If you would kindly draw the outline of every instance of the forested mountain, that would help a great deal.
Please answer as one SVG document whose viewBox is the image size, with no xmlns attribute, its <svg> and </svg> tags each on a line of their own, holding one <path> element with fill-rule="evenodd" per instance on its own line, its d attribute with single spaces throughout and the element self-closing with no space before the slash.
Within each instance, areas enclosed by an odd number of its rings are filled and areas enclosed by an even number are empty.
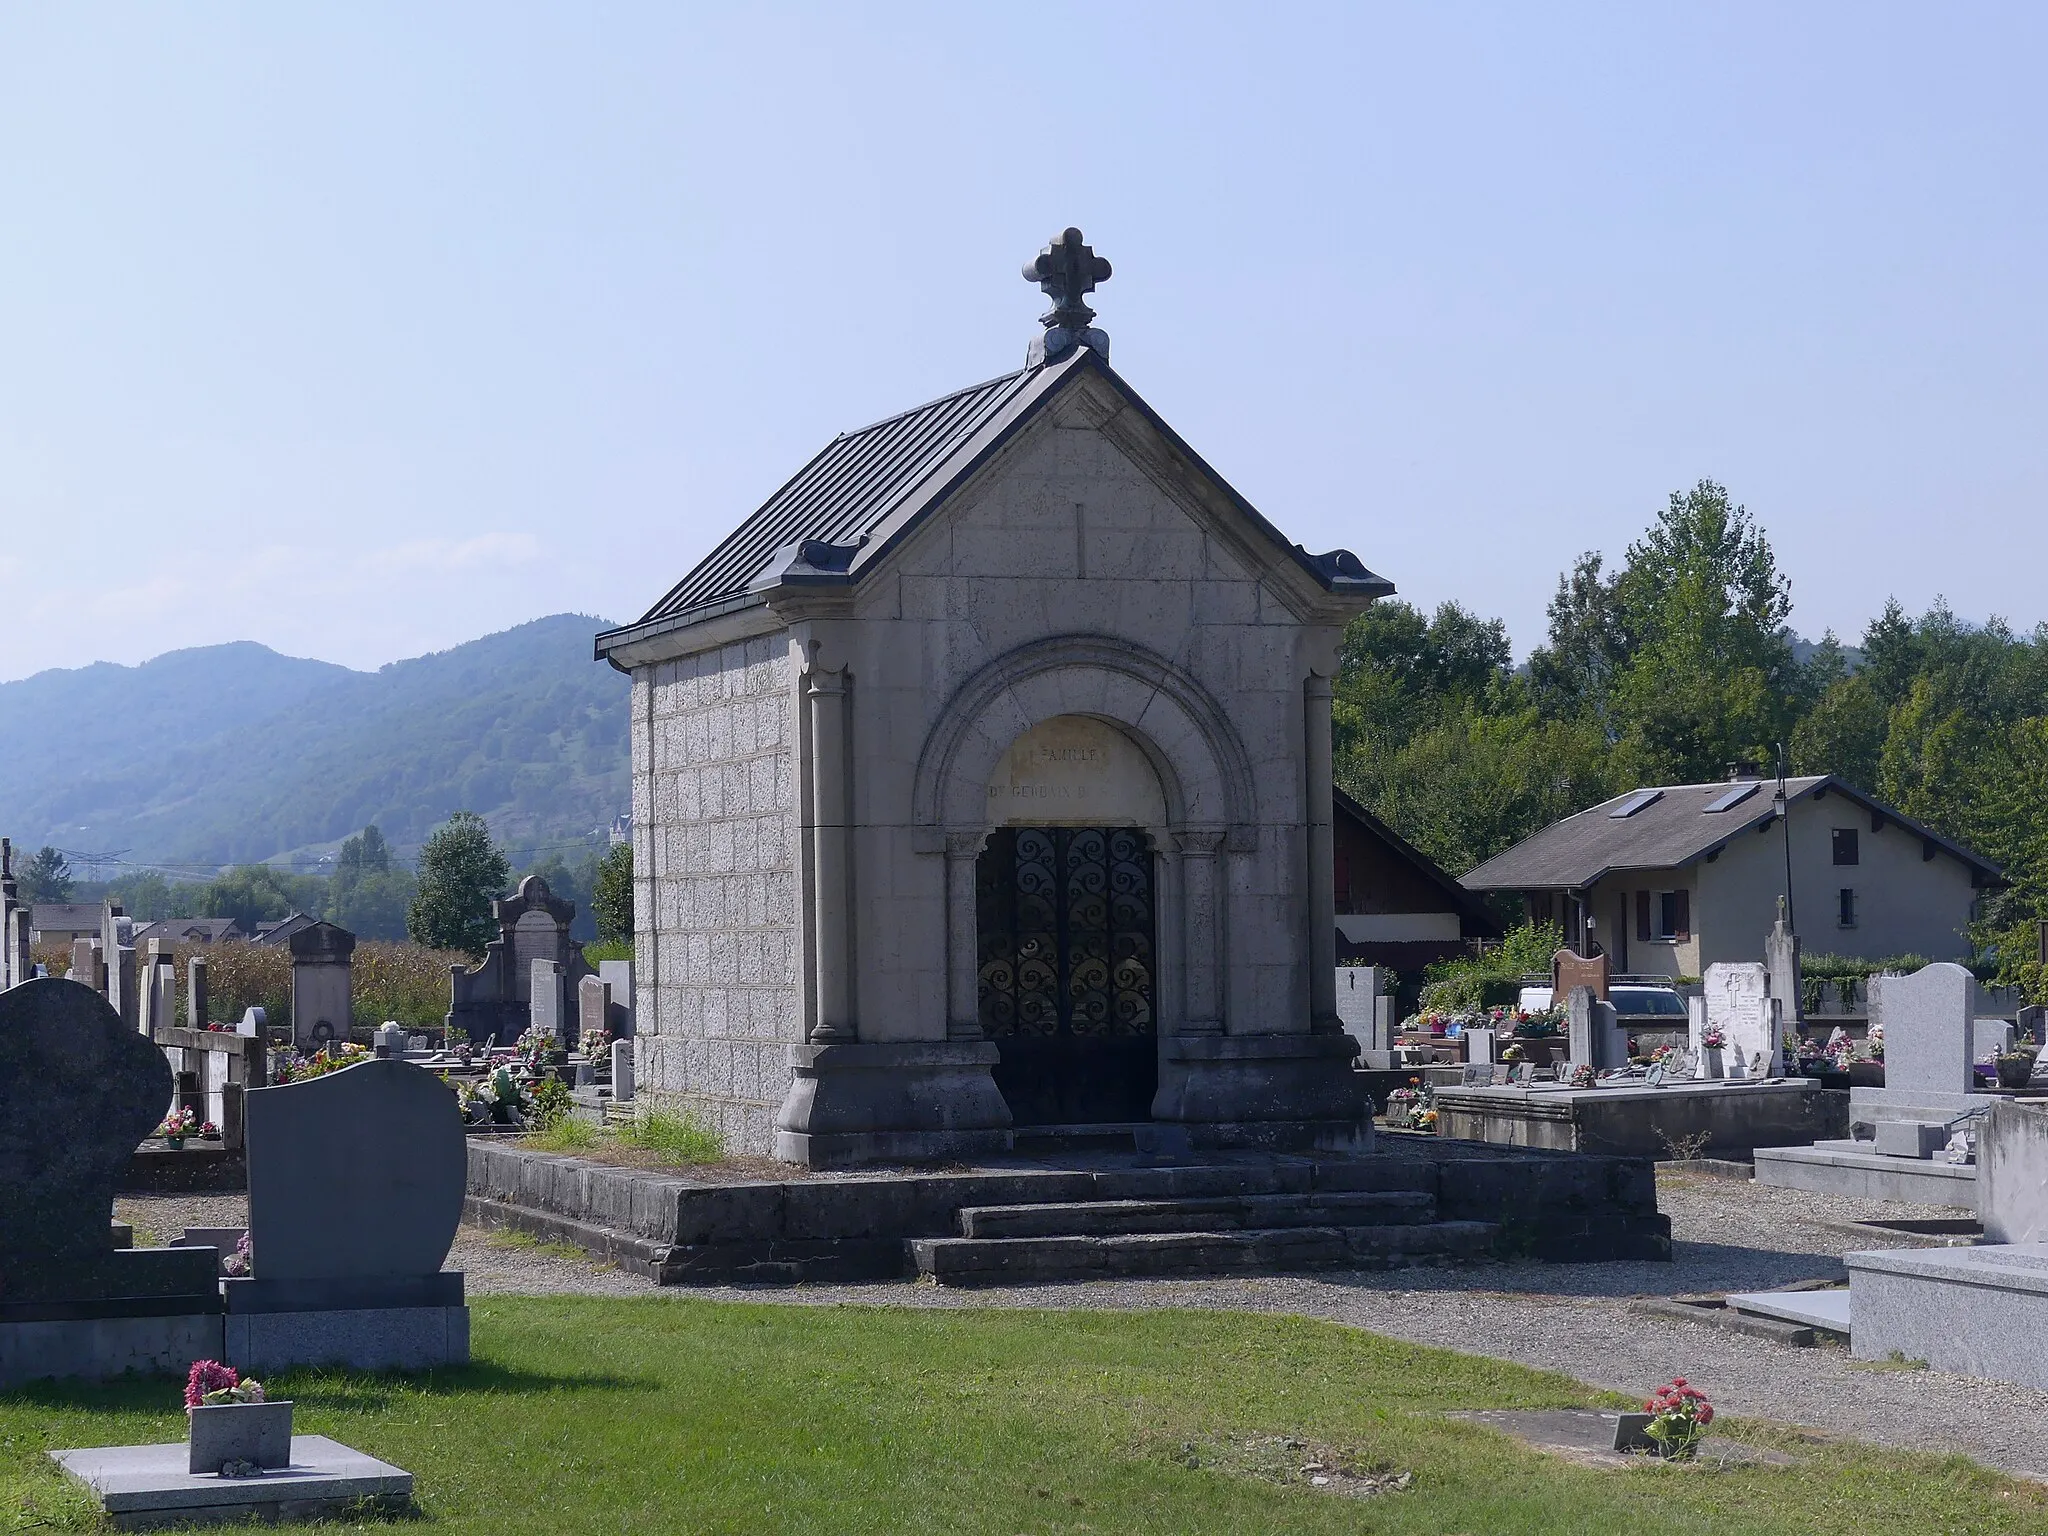
<svg viewBox="0 0 2048 1536">
<path fill-rule="evenodd" d="M 628 808 L 628 680 L 591 659 L 591 636 L 604 622 L 587 616 L 558 615 L 370 673 L 282 656 L 248 642 L 171 653 L 135 668 L 97 664 L 0 685 L 0 830 L 29 850 L 48 844 L 77 853 L 119 853 L 126 863 L 225 864 L 258 861 L 338 840 L 375 823 L 402 860 L 455 809 L 483 814 L 501 843 L 528 848 L 584 838 Z"/>
</svg>

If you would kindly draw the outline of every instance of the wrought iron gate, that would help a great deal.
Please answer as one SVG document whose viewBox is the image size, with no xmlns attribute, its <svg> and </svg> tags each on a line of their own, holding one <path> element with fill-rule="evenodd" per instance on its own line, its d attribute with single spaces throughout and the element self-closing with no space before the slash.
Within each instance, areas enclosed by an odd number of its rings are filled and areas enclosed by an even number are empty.
<svg viewBox="0 0 2048 1536">
<path fill-rule="evenodd" d="M 983 1028 L 1002 1053 L 995 1075 L 1019 1124 L 1128 1122 L 1147 1118 L 1156 1084 L 1154 858 L 1144 832 L 1122 828 L 1014 828 L 994 832 L 977 865 L 979 1012 Z"/>
</svg>

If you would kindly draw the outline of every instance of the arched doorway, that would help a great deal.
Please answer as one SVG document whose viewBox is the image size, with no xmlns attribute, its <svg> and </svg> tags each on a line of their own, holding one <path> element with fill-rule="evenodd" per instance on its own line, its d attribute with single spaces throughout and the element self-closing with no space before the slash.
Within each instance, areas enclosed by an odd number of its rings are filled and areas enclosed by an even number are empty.
<svg viewBox="0 0 2048 1536">
<path fill-rule="evenodd" d="M 1087 716 L 1060 716 L 1019 736 L 989 780 L 991 831 L 976 863 L 977 992 L 980 1027 L 1001 1053 L 994 1077 L 1019 1125 L 1118 1123 L 1147 1119 L 1157 1086 L 1158 957 L 1156 856 L 1149 828 L 1164 822 L 1164 798 L 1150 761 L 1131 738 L 1110 724 Z"/>
</svg>

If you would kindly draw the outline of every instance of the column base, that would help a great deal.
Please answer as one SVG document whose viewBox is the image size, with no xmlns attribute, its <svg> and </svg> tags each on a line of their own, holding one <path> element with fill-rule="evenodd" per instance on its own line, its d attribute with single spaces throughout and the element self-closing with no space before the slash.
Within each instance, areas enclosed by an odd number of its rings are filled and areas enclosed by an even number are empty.
<svg viewBox="0 0 2048 1536">
<path fill-rule="evenodd" d="M 1347 1035 L 1300 1034 L 1255 1036 L 1174 1036 L 1160 1041 L 1160 1083 L 1152 1108 L 1154 1121 L 1184 1123 L 1195 1147 L 1253 1147 L 1360 1151 L 1372 1145 L 1370 1102 L 1362 1080 L 1352 1068 L 1358 1044 Z"/>
<path fill-rule="evenodd" d="M 1000 1053 L 992 1043 L 959 1041 L 882 1044 L 818 1044 L 789 1047 L 787 1059 L 793 1080 L 776 1118 L 775 1158 L 818 1168 L 939 1161 L 1006 1154 L 1014 1148 L 1011 1113 L 991 1075 Z"/>
</svg>

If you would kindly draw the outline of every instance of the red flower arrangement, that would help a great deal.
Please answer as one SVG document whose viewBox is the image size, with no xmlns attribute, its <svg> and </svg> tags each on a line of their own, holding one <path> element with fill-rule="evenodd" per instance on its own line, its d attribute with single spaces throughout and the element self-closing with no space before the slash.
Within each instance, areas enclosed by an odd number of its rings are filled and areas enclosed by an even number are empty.
<svg viewBox="0 0 2048 1536">
<path fill-rule="evenodd" d="M 1714 1417 L 1715 1411 L 1704 1394 L 1688 1384 L 1685 1378 L 1678 1377 L 1657 1390 L 1645 1404 L 1644 1411 L 1653 1417 L 1644 1431 L 1661 1446 L 1665 1456 L 1682 1459 L 1691 1457 Z"/>
<path fill-rule="evenodd" d="M 265 1400 L 262 1384 L 254 1380 L 243 1380 L 235 1368 L 212 1360 L 192 1362 L 185 1391 L 185 1405 L 188 1409 L 232 1403 L 259 1403 Z"/>
</svg>

